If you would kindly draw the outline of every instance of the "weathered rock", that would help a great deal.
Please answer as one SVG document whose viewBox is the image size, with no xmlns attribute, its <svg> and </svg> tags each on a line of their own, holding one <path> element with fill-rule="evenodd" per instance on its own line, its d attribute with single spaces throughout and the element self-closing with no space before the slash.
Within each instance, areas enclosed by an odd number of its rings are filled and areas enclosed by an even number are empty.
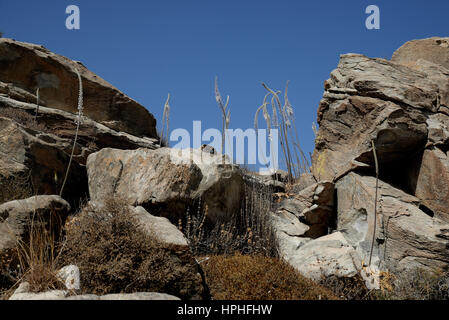
<svg viewBox="0 0 449 320">
<path fill-rule="evenodd" d="M 60 269 L 57 274 L 60 279 L 65 285 L 68 290 L 78 290 L 81 288 L 80 277 L 80 272 L 79 268 L 75 265 L 69 265 Z"/>
<path fill-rule="evenodd" d="M 369 97 L 353 96 L 343 100 L 334 101 L 330 103 L 323 116 L 316 142 L 316 148 L 313 155 L 313 174 L 318 181 L 325 180 L 335 180 L 353 170 L 366 168 L 374 163 L 373 159 L 371 140 L 374 140 L 379 161 L 383 164 L 402 160 L 424 148 L 427 137 L 426 119 L 419 110 L 404 106 L 400 106 L 392 102 Z"/>
<path fill-rule="evenodd" d="M 113 195 L 124 198 L 131 205 L 139 205 L 158 215 L 169 218 L 173 223 L 177 223 L 179 218 L 183 217 L 188 208 L 201 199 L 201 203 L 208 206 L 208 216 L 209 222 L 227 218 L 239 211 L 244 190 L 242 174 L 238 167 L 232 167 L 228 164 L 222 164 L 222 158 L 217 155 L 211 155 L 200 150 L 180 150 L 164 148 L 154 150 L 142 149 L 126 151 L 107 148 L 88 156 L 87 166 L 90 196 L 93 201 L 101 202 Z"/>
<path fill-rule="evenodd" d="M 29 285 L 26 281 L 19 286 L 19 287 L 9 299 L 10 300 L 181 300 L 174 296 L 163 293 L 145 292 L 125 294 L 110 294 L 102 296 L 92 295 L 94 294 L 78 295 L 71 295 L 70 291 L 60 290 L 54 290 L 46 292 L 36 293 L 30 292 Z"/>
<path fill-rule="evenodd" d="M 150 234 L 155 235 L 158 239 L 164 243 L 169 244 L 183 246 L 188 247 L 188 242 L 182 232 L 166 218 L 162 217 L 158 217 L 154 216 L 149 213 L 142 207 L 136 207 L 132 209 L 134 214 L 142 228 Z"/>
<path fill-rule="evenodd" d="M 0 184 L 2 187 L 2 194 L 7 191 L 15 191 L 14 188 L 26 188 L 32 186 L 32 190 L 24 196 L 28 197 L 34 194 L 59 194 L 60 190 L 70 158 L 69 141 L 65 141 L 54 136 L 40 135 L 29 131 L 12 120 L 0 117 Z M 87 177 L 85 167 L 76 162 L 72 163 L 66 186 L 66 190 L 67 200 L 73 205 L 78 202 L 80 198 L 84 198 L 87 194 Z M 10 182 L 17 177 L 29 177 L 29 181 L 23 182 L 28 185 L 18 185 Z M 16 190 L 17 193 L 22 190 Z M 6 199 L 0 199 L 2 202 Z"/>
<path fill-rule="evenodd" d="M 21 188 L 25 186 L 16 186 L 11 181 L 18 177 L 30 176 L 28 183 L 34 187 L 31 194 L 58 194 L 62 184 L 69 161 L 76 129 L 76 116 L 67 112 L 55 109 L 40 107 L 37 122 L 33 120 L 36 106 L 0 96 L 0 184 L 5 185 L 10 189 L 14 187 Z M 140 138 L 121 132 L 117 132 L 102 125 L 88 118 L 84 118 L 80 127 L 73 160 L 65 188 L 64 196 L 74 207 L 79 203 L 79 199 L 87 196 L 88 190 L 85 165 L 88 155 L 105 147 L 112 147 L 124 149 L 135 149 L 141 147 L 156 148 L 156 139 Z M 0 203 L 6 197 L 3 193 L 7 191 L 6 186 L 0 193 Z"/>
<path fill-rule="evenodd" d="M 288 198 L 281 202 L 278 208 L 278 213 L 287 212 L 296 216 L 300 222 L 310 227 L 304 234 L 305 237 L 314 238 L 327 235 L 332 222 L 333 216 L 334 194 L 334 185 L 329 182 L 323 181 L 319 183 L 316 183 L 301 191 L 292 198 Z"/>
<path fill-rule="evenodd" d="M 437 148 L 425 150 L 411 174 L 411 185 L 410 189 L 414 191 L 415 196 L 419 198 L 426 207 L 432 210 L 435 216 L 449 223 L 449 155 Z"/>
<path fill-rule="evenodd" d="M 358 274 L 362 267 L 362 261 L 355 250 L 345 239 L 341 233 L 338 232 L 307 242 L 301 246 L 299 246 L 295 253 L 283 258 L 305 276 L 316 281 L 319 281 L 326 277 L 332 276 L 343 277 L 353 277 Z"/>
<path fill-rule="evenodd" d="M 331 73 L 331 78 L 325 84 L 326 91 L 318 111 L 318 120 L 320 127 L 316 141 L 316 147 L 313 157 L 313 174 L 318 181 L 323 179 L 336 180 L 351 171 L 369 168 L 373 163 L 371 140 L 374 140 L 379 160 L 383 164 L 401 161 L 409 158 L 425 148 L 428 132 L 426 123 L 428 116 L 444 109 L 444 104 L 449 98 L 449 71 L 443 67 L 420 59 L 414 69 L 387 60 L 367 58 L 361 55 L 350 54 L 341 56 L 339 67 Z"/>
<path fill-rule="evenodd" d="M 311 186 L 317 182 L 312 173 L 304 173 L 300 175 L 300 176 L 297 180 L 293 186 L 292 191 L 293 193 L 297 193 Z"/>
<path fill-rule="evenodd" d="M 393 55 L 391 60 L 404 65 L 413 67 L 414 63 L 420 59 L 423 59 L 442 66 L 449 70 L 449 38 L 432 37 L 427 39 L 413 40 L 406 43 L 397 50 Z"/>
<path fill-rule="evenodd" d="M 2 89 L 8 94 L 12 91 L 14 98 L 26 102 L 36 102 L 34 95 L 38 87 L 42 105 L 75 113 L 77 112 L 78 86 L 78 78 L 75 72 L 76 67 L 79 71 L 83 80 L 84 106 L 84 112 L 86 116 L 112 129 L 129 133 L 138 136 L 157 138 L 155 119 L 144 107 L 121 92 L 116 88 L 87 69 L 79 62 L 75 62 L 65 57 L 53 53 L 41 46 L 16 41 L 0 37 L 0 81 L 7 84 L 6 89 Z M 22 90 L 9 90 L 11 85 Z"/>
<path fill-rule="evenodd" d="M 407 271 L 415 268 L 444 269 L 449 267 L 449 225 L 438 218 L 431 217 L 419 209 L 421 201 L 417 198 L 391 186 L 383 181 L 379 181 L 379 196 L 376 234 L 373 255 L 373 264 L 377 266 L 382 270 L 386 269 L 392 272 Z M 338 203 L 338 230 L 343 234 L 350 244 L 356 248 L 364 263 L 368 263 L 374 225 L 374 203 L 376 178 L 367 176 L 361 176 L 355 173 L 349 173 L 336 184 Z"/>
<path fill-rule="evenodd" d="M 70 205 L 64 200 L 58 196 L 37 196 L 22 200 L 11 201 L 0 205 L 0 250 L 15 248 L 18 240 L 27 241 L 28 233 L 30 229 L 32 221 L 42 221 L 47 227 L 51 225 L 54 231 L 59 233 L 67 217 L 70 210 Z"/>
</svg>

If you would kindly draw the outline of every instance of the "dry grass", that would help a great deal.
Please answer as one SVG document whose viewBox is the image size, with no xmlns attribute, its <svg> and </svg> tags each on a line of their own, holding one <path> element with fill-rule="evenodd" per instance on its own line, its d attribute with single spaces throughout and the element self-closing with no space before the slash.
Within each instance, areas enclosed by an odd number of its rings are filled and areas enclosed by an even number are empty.
<svg viewBox="0 0 449 320">
<path fill-rule="evenodd" d="M 43 218 L 33 217 L 30 220 L 28 229 L 25 237 L 18 239 L 16 247 L 8 250 L 3 251 L 0 255 L 0 292 L 6 298 L 13 293 L 13 292 L 21 282 L 29 282 L 31 292 L 43 292 L 56 289 L 63 289 L 64 285 L 57 276 L 58 268 L 60 227 L 61 223 L 55 215 L 51 214 L 47 222 Z"/>
<path fill-rule="evenodd" d="M 184 232 L 189 242 L 192 251 L 195 256 L 207 255 L 210 254 L 216 255 L 239 253 L 253 255 L 261 255 L 271 257 L 278 257 L 278 252 L 277 239 L 271 223 L 269 214 L 271 210 L 272 202 L 272 194 L 268 187 L 266 190 L 260 189 L 253 184 L 248 183 L 245 188 L 246 192 L 245 199 L 240 214 L 234 214 L 229 221 L 220 221 L 211 227 L 206 224 L 208 213 L 208 206 L 203 208 L 198 204 L 196 213 L 187 212 L 187 219 L 185 223 L 179 222 L 179 229 Z"/>
<path fill-rule="evenodd" d="M 280 259 L 258 256 L 247 256 L 238 254 L 233 256 L 212 256 L 207 258 L 203 258 L 202 266 L 206 274 L 206 280 L 210 288 L 213 299 L 218 300 L 331 300 L 337 300 L 337 297 L 329 290 L 310 280 L 305 278 L 292 267 Z"/>
<path fill-rule="evenodd" d="M 62 265 L 75 264 L 80 268 L 81 276 L 81 291 L 85 293 L 101 295 L 112 293 L 152 292 L 162 292 L 185 298 L 197 294 L 195 284 L 196 271 L 191 268 L 193 258 L 183 249 L 175 246 L 160 243 L 154 236 L 143 231 L 125 203 L 115 199 L 109 199 L 103 208 L 97 209 L 87 206 L 74 218 L 69 223 L 66 232 L 66 243 L 61 257 Z"/>
</svg>

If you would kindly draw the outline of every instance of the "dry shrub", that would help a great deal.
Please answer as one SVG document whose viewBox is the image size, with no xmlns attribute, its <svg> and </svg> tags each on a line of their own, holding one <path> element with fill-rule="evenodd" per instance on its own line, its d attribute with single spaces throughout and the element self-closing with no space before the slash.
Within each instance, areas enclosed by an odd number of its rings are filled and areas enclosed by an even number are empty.
<svg viewBox="0 0 449 320">
<path fill-rule="evenodd" d="M 195 281 L 198 270 L 192 267 L 194 263 L 189 251 L 174 245 L 162 244 L 152 235 L 140 228 L 139 224 L 132 214 L 130 207 L 120 200 L 109 199 L 102 208 L 84 207 L 80 213 L 68 223 L 66 231 L 66 241 L 62 257 L 63 264 L 74 264 L 79 267 L 81 274 L 81 292 L 102 295 L 112 293 L 129 293 L 143 291 L 163 292 L 184 298 L 188 298 L 198 293 Z"/>
<path fill-rule="evenodd" d="M 0 107 L 0 117 L 4 117 L 9 118 L 13 120 L 27 128 L 37 131 L 46 132 L 49 130 L 45 124 L 37 122 L 34 117 L 34 116 L 24 110 L 14 108 Z"/>
<path fill-rule="evenodd" d="M 352 277 L 342 277 L 332 276 L 324 278 L 319 283 L 333 292 L 337 296 L 341 299 L 346 300 L 362 300 L 367 299 L 369 292 L 362 277 L 359 275 Z"/>
<path fill-rule="evenodd" d="M 195 215 L 188 211 L 186 215 L 188 219 L 183 227 L 180 220 L 179 227 L 184 233 L 189 241 L 192 252 L 197 256 L 206 255 L 215 255 L 239 253 L 253 255 L 261 255 L 271 257 L 278 257 L 278 252 L 277 239 L 272 225 L 270 221 L 270 213 L 272 205 L 272 193 L 269 188 L 263 189 L 260 185 L 248 184 L 245 186 L 246 194 L 244 202 L 240 213 L 234 215 L 227 221 L 219 221 L 211 227 L 207 225 L 208 208 L 206 205 L 202 210 L 198 209 Z M 197 208 L 202 208 L 200 203 Z"/>
<path fill-rule="evenodd" d="M 24 174 L 19 174 L 15 176 L 11 176 L 8 178 L 3 178 L 0 173 L 0 204 L 15 200 L 25 199 L 33 196 L 33 189 L 30 181 L 31 181 L 30 175 L 23 173 Z"/>
<path fill-rule="evenodd" d="M 420 269 L 416 269 L 410 272 L 399 273 L 395 276 L 389 277 L 389 286 L 382 286 L 387 289 L 378 290 L 371 292 L 369 298 L 373 300 L 449 300 L 449 272 L 433 271 Z"/>
<path fill-rule="evenodd" d="M 279 259 L 260 256 L 249 256 L 237 254 L 233 256 L 213 256 L 202 259 L 202 266 L 206 274 L 206 280 L 210 288 L 213 299 L 218 300 L 330 300 L 334 300 L 338 299 L 331 291 L 304 277 L 291 266 L 285 262 Z"/>
</svg>

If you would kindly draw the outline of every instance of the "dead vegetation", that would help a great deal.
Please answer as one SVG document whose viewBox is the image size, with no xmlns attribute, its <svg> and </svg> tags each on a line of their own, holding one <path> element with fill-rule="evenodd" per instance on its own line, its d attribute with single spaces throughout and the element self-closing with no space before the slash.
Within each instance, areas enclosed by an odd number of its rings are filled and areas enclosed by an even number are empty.
<svg viewBox="0 0 449 320">
<path fill-rule="evenodd" d="M 61 258 L 61 265 L 75 264 L 79 267 L 81 274 L 82 293 L 102 295 L 112 293 L 155 292 L 162 292 L 187 298 L 192 293 L 185 288 L 190 285 L 185 283 L 186 278 L 194 279 L 194 274 L 188 274 L 193 271 L 179 263 L 189 259 L 182 250 L 178 250 L 177 246 L 162 244 L 152 235 L 143 230 L 132 214 L 128 205 L 118 199 L 109 199 L 102 208 L 87 206 L 68 224 L 65 243 Z"/>
<path fill-rule="evenodd" d="M 250 256 L 237 254 L 232 256 L 213 256 L 203 258 L 202 266 L 205 271 L 206 279 L 210 288 L 213 299 L 218 300 L 337 300 L 338 298 L 331 291 L 312 281 L 305 278 L 292 267 L 288 264 L 279 259 L 260 256 Z"/>
<path fill-rule="evenodd" d="M 209 254 L 218 255 L 224 254 L 228 255 L 238 253 L 249 255 L 260 255 L 270 257 L 278 257 L 278 252 L 277 241 L 274 230 L 270 221 L 270 215 L 272 203 L 272 191 L 268 188 L 262 190 L 260 186 L 255 184 L 247 183 L 245 190 L 245 197 L 240 214 L 235 214 L 227 221 L 218 221 L 214 226 L 209 226 L 205 223 L 209 212 L 207 206 L 202 207 L 200 202 L 197 206 L 197 211 L 192 213 L 190 210 L 186 213 L 187 219 L 185 225 L 180 220 L 179 227 L 189 241 L 190 248 L 195 256 L 200 256 Z"/>
</svg>

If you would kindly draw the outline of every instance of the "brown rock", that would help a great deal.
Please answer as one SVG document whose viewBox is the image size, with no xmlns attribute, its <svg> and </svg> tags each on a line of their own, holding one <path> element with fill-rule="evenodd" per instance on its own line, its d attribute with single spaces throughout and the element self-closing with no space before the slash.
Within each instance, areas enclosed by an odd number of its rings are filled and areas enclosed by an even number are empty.
<svg viewBox="0 0 449 320">
<path fill-rule="evenodd" d="M 38 87 L 42 105 L 74 113 L 77 113 L 78 87 L 78 79 L 74 70 L 75 66 L 79 71 L 83 81 L 84 103 L 84 114 L 90 118 L 112 129 L 129 133 L 138 136 L 157 138 L 155 119 L 144 107 L 121 92 L 116 88 L 87 69 L 81 63 L 73 61 L 67 58 L 53 53 L 41 46 L 16 41 L 0 37 L 0 82 L 10 84 L 23 90 L 13 92 L 13 97 L 25 102 L 35 102 L 33 97 Z"/>
<path fill-rule="evenodd" d="M 208 205 L 208 218 L 210 222 L 214 222 L 218 219 L 227 219 L 234 213 L 239 212 L 244 191 L 243 175 L 237 166 L 233 168 L 228 163 L 222 164 L 222 158 L 217 155 L 211 155 L 200 150 L 184 150 L 183 154 L 176 149 L 163 148 L 155 150 L 141 149 L 129 151 L 106 148 L 89 156 L 87 163 L 90 196 L 93 201 L 102 202 L 113 195 L 121 196 L 131 205 L 141 205 L 152 213 L 169 218 L 174 223 L 178 223 L 178 219 L 184 216 L 188 208 L 193 209 L 201 199 L 201 205 Z"/>
<path fill-rule="evenodd" d="M 393 55 L 391 60 L 398 63 L 409 66 L 413 66 L 414 63 L 420 59 L 426 60 L 442 66 L 449 70 L 449 38 L 432 37 L 427 39 L 413 40 L 406 43 L 397 50 Z"/>
<path fill-rule="evenodd" d="M 423 204 L 434 212 L 435 216 L 449 223 L 449 158 L 447 154 L 437 148 L 429 150 L 425 150 L 420 160 L 412 173 L 411 189 L 415 191 L 415 195 L 421 200 Z"/>
</svg>

